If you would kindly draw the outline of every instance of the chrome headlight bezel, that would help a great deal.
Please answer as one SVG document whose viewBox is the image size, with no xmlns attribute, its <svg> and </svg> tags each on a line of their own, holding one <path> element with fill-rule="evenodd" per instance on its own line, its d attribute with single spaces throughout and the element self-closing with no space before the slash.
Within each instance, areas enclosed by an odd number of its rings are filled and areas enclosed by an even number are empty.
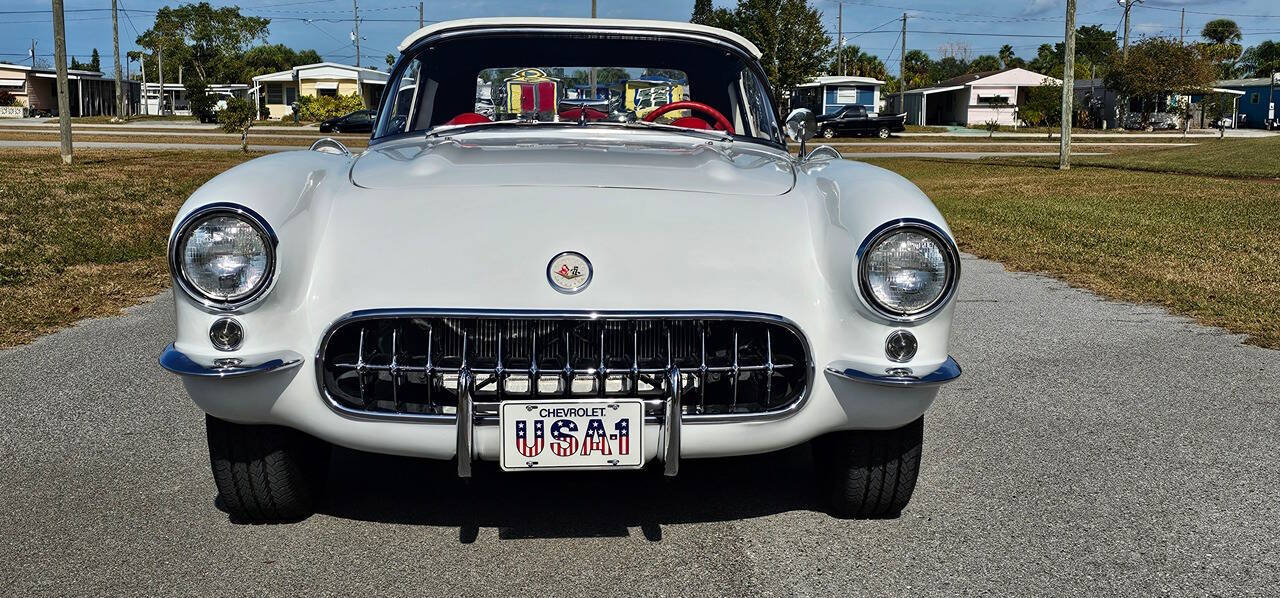
<svg viewBox="0 0 1280 598">
<path fill-rule="evenodd" d="M 902 219 L 885 223 L 872 231 L 859 246 L 856 256 L 858 264 L 856 283 L 859 297 L 865 306 L 881 317 L 896 323 L 908 323 L 921 321 L 931 317 L 949 304 L 956 291 L 960 273 L 960 259 L 958 249 L 953 239 L 937 225 L 921 219 Z M 889 236 L 905 230 L 933 238 L 941 248 L 946 265 L 946 277 L 943 292 L 932 302 L 924 308 L 911 312 L 902 311 L 883 304 L 875 297 L 868 280 L 869 261 L 864 258 L 868 252 Z"/>
<path fill-rule="evenodd" d="M 169 241 L 168 256 L 171 275 L 177 287 L 193 300 L 208 310 L 221 313 L 235 311 L 252 304 L 263 298 L 274 286 L 278 274 L 277 261 L 278 238 L 266 220 L 249 208 L 235 203 L 212 203 L 193 210 L 179 223 Z M 236 218 L 248 224 L 261 236 L 266 253 L 267 266 L 263 278 L 254 289 L 242 297 L 228 301 L 209 296 L 203 292 L 187 278 L 181 257 L 182 245 L 189 234 L 199 225 L 208 219 L 221 216 L 228 216 Z"/>
</svg>

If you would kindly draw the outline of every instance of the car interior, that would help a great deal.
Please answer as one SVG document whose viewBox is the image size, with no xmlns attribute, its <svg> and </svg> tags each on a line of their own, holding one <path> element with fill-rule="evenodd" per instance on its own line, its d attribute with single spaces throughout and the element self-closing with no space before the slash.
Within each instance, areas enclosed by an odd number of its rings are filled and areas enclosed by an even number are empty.
<svg viewBox="0 0 1280 598">
<path fill-rule="evenodd" d="M 692 129 L 725 131 L 737 137 L 777 143 L 783 142 L 767 86 L 747 59 L 721 45 L 672 37 L 603 34 L 589 37 L 551 32 L 494 34 L 490 32 L 435 41 L 411 50 L 411 58 L 402 58 L 392 75 L 374 139 L 444 126 L 473 125 L 497 122 L 575 122 L 580 124 L 646 121 Z M 609 86 L 608 92 L 597 91 L 594 98 L 581 82 L 581 74 L 595 67 L 598 86 Z M 487 86 L 491 97 L 481 99 L 480 86 Z"/>
</svg>

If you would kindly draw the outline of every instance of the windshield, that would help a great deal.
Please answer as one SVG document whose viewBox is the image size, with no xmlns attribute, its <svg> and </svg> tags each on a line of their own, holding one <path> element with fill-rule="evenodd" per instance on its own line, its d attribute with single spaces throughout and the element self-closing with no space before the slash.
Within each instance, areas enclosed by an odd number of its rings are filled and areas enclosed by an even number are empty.
<svg viewBox="0 0 1280 598">
<path fill-rule="evenodd" d="M 766 84 L 757 76 L 758 68 L 736 52 L 727 52 L 724 47 L 680 38 L 629 37 L 622 35 L 575 36 L 570 33 L 482 34 L 442 40 L 413 49 L 398 62 L 386 90 L 375 138 L 456 125 L 574 123 L 584 126 L 646 122 L 697 130 L 719 130 L 747 139 L 783 143 Z"/>
</svg>

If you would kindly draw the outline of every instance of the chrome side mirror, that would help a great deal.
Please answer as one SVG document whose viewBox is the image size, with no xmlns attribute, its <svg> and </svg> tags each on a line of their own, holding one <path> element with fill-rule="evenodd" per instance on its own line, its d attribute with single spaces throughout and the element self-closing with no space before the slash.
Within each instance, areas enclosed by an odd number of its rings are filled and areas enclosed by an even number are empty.
<svg viewBox="0 0 1280 598">
<path fill-rule="evenodd" d="M 785 122 L 784 127 L 787 137 L 800 143 L 799 155 L 804 156 L 806 151 L 805 142 L 816 135 L 817 127 L 816 117 L 811 110 L 804 108 L 798 108 L 790 112 Z"/>
</svg>

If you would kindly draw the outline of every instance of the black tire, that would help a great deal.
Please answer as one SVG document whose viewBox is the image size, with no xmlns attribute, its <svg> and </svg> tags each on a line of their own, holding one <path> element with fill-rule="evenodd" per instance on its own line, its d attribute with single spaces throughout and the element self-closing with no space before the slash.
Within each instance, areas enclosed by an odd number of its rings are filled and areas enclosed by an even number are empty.
<svg viewBox="0 0 1280 598">
<path fill-rule="evenodd" d="M 830 139 L 836 136 L 834 129 L 829 127 L 825 127 L 820 131 L 823 138 Z"/>
<path fill-rule="evenodd" d="M 206 427 L 212 472 L 219 494 L 219 504 L 231 517 L 233 521 L 248 523 L 275 523 L 301 520 L 313 514 L 320 501 L 327 472 L 330 449 L 328 444 L 296 430 L 278 426 L 235 424 L 206 415 Z"/>
<path fill-rule="evenodd" d="M 831 515 L 842 518 L 867 519 L 896 518 L 909 503 L 915 487 L 920 464 L 923 439 L 923 416 L 906 426 L 890 430 L 862 430 L 831 433 L 815 440 L 814 449 L 820 496 Z"/>
<path fill-rule="evenodd" d="M 886 127 L 881 127 L 877 132 L 877 136 L 882 139 L 886 139 L 890 137 L 890 130 Z"/>
</svg>

